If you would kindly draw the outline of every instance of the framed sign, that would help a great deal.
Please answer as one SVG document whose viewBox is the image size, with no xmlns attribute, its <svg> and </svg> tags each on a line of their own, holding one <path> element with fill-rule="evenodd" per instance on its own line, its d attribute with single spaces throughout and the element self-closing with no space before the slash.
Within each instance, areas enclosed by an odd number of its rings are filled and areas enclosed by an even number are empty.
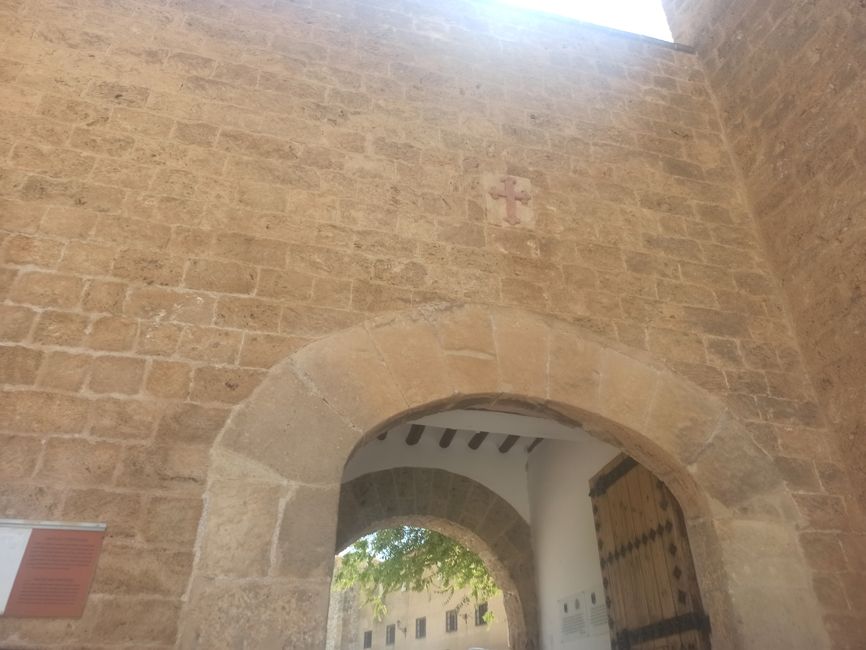
<svg viewBox="0 0 866 650">
<path fill-rule="evenodd" d="M 105 524 L 50 522 L 0 519 L 0 616 L 27 618 L 33 617 L 78 618 L 83 614 L 100 553 L 106 528 Z"/>
</svg>

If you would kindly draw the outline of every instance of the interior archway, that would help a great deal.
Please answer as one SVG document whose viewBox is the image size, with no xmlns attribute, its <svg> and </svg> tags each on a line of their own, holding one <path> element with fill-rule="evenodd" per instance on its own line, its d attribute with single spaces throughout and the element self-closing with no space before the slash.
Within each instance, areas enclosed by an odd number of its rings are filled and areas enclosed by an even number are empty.
<svg viewBox="0 0 866 650">
<path fill-rule="evenodd" d="M 668 485 L 684 509 L 706 607 L 712 619 L 714 648 L 772 647 L 809 650 L 827 646 L 809 574 L 797 541 L 790 496 L 770 458 L 755 445 L 735 415 L 717 399 L 643 353 L 601 339 L 573 325 L 523 311 L 468 305 L 420 309 L 370 322 L 314 342 L 273 369 L 265 382 L 233 415 L 214 445 L 205 516 L 200 530 L 197 560 L 182 621 L 180 644 L 184 647 L 224 647 L 232 635 L 248 635 L 257 647 L 320 647 L 323 643 L 342 469 L 355 446 L 397 422 L 448 408 L 472 407 L 534 414 L 581 426 L 593 435 L 626 451 Z M 263 509 L 261 494 L 274 506 Z"/>
<path fill-rule="evenodd" d="M 378 529 L 404 525 L 418 526 L 439 532 L 457 541 L 480 557 L 503 593 L 510 643 L 512 648 L 535 648 L 538 635 L 533 557 L 529 525 L 509 503 L 483 485 L 466 477 L 443 470 L 407 467 L 365 474 L 342 485 L 335 549 L 340 550 L 361 537 Z M 443 489 L 437 496 L 429 487 L 436 485 Z"/>
</svg>

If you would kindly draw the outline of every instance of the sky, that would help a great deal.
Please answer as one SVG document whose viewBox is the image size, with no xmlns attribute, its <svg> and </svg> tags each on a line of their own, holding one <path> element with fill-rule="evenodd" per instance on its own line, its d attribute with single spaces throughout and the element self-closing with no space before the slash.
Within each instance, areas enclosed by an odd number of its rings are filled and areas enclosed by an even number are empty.
<svg viewBox="0 0 866 650">
<path fill-rule="evenodd" d="M 499 0 L 504 4 L 528 8 L 546 12 L 652 37 L 667 41 L 673 40 L 660 0 Z"/>
</svg>

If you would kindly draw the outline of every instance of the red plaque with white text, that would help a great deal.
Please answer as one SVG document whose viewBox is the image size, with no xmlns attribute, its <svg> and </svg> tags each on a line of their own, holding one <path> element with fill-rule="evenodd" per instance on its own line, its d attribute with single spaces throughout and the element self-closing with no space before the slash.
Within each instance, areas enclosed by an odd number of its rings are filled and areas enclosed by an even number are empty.
<svg viewBox="0 0 866 650">
<path fill-rule="evenodd" d="M 95 572 L 104 536 L 104 528 L 82 528 L 53 526 L 45 528 L 35 524 L 29 531 L 17 571 L 11 586 L 3 615 L 9 617 L 26 617 L 79 618 L 83 613 Z"/>
</svg>

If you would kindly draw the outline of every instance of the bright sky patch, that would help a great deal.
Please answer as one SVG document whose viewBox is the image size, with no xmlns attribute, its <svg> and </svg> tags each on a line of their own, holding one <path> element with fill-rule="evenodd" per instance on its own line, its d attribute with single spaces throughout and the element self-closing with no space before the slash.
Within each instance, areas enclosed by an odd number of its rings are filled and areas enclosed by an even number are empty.
<svg viewBox="0 0 866 650">
<path fill-rule="evenodd" d="M 505 4 L 522 7 L 617 29 L 628 32 L 649 36 L 666 41 L 673 40 L 666 16 L 659 0 L 499 0 Z"/>
</svg>

